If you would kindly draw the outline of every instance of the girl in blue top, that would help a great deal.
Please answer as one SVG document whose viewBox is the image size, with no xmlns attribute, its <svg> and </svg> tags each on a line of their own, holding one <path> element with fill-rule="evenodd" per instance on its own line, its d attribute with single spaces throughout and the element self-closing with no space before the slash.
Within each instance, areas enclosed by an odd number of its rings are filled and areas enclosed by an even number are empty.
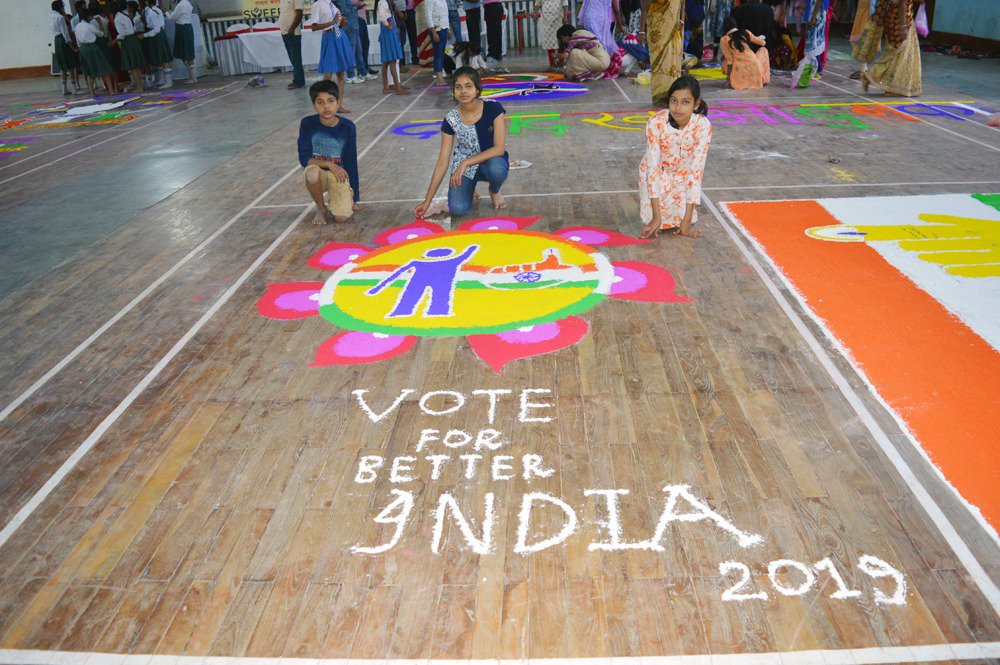
<svg viewBox="0 0 1000 665">
<path fill-rule="evenodd" d="M 441 147 L 425 200 L 413 210 L 416 217 L 424 217 L 446 173 L 450 175 L 448 197 L 449 210 L 452 216 L 461 216 L 468 213 L 474 200 L 477 181 L 487 181 L 494 209 L 501 209 L 507 206 L 500 190 L 508 175 L 509 157 L 505 149 L 506 127 L 505 109 L 499 102 L 481 99 L 482 85 L 478 71 L 469 67 L 459 67 L 454 74 L 453 93 L 460 104 L 447 114 L 441 126 Z"/>
</svg>

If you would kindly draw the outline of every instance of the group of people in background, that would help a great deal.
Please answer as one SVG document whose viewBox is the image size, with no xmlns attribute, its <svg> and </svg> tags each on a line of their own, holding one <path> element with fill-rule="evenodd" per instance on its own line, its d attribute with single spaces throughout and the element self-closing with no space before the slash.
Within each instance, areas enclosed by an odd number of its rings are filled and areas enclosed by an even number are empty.
<svg viewBox="0 0 1000 665">
<path fill-rule="evenodd" d="M 407 90 L 401 83 L 400 73 L 406 65 L 421 66 L 414 0 L 378 0 L 375 7 L 376 20 L 379 24 L 380 74 L 368 68 L 370 46 L 365 2 L 361 0 L 315 0 L 312 6 L 308 30 L 323 32 L 318 70 L 328 79 L 337 78 L 342 113 L 346 83 L 357 84 L 381 78 L 384 93 L 406 94 Z M 479 56 L 484 21 L 488 49 L 482 63 L 495 71 L 502 71 L 504 8 L 501 0 L 424 0 L 433 52 L 433 67 L 439 83 L 444 84 L 446 46 L 451 43 L 456 56 L 462 51 L 468 59 Z M 282 0 L 279 12 L 279 26 L 293 71 L 293 79 L 288 89 L 304 88 L 305 77 L 301 51 L 301 34 L 305 21 L 303 0 Z M 460 3 L 465 15 L 465 29 L 468 39 L 463 41 Z"/>
<path fill-rule="evenodd" d="M 735 0 L 707 0 L 672 0 L 582 0 L 575 27 L 569 23 L 567 0 L 536 0 L 540 46 L 546 50 L 552 67 L 564 66 L 567 78 L 580 81 L 597 78 L 616 78 L 634 62 L 648 72 L 654 103 L 665 104 L 670 84 L 687 70 L 709 60 L 720 61 L 729 85 L 735 89 L 757 89 L 770 83 L 772 69 L 794 70 L 793 87 L 804 87 L 821 78 L 829 52 L 830 29 L 837 0 Z M 913 96 L 920 95 L 920 58 L 914 19 L 922 0 L 859 0 L 852 39 L 855 43 L 854 56 L 863 65 L 853 78 L 860 79 L 866 91 L 871 84 L 890 94 Z M 882 59 L 876 59 L 884 38 L 888 48 Z M 715 42 L 706 46 L 705 30 Z M 797 45 L 792 37 L 799 34 Z"/>
<path fill-rule="evenodd" d="M 59 69 L 64 95 L 82 92 L 79 79 L 85 77 L 90 96 L 96 96 L 99 91 L 114 94 L 173 87 L 172 62 L 176 58 L 188 65 L 189 83 L 197 82 L 194 70 L 195 46 L 192 19 L 194 8 L 190 0 L 179 0 L 167 14 L 161 9 L 159 0 L 76 0 L 69 15 L 63 0 L 52 0 L 50 23 L 56 65 Z M 172 49 L 166 34 L 166 16 L 175 22 L 174 41 Z M 119 79 L 126 74 L 129 82 L 120 86 Z M 71 92 L 69 82 L 75 87 Z"/>
</svg>

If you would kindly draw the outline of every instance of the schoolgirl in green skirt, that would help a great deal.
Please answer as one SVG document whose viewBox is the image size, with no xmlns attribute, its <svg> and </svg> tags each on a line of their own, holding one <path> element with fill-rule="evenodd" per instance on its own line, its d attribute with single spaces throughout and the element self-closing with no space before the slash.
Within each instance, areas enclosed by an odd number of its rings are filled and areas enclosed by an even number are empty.
<svg viewBox="0 0 1000 665">
<path fill-rule="evenodd" d="M 194 32 L 192 24 L 176 24 L 175 29 L 175 39 L 173 51 L 173 56 L 185 62 L 193 62 L 195 58 Z"/>
<path fill-rule="evenodd" d="M 94 83 L 96 79 L 103 78 L 109 91 L 113 89 L 107 77 L 113 71 L 96 43 L 100 33 L 100 28 L 91 21 L 91 16 L 88 10 L 84 8 L 78 8 L 78 15 L 79 20 L 74 30 L 77 42 L 79 46 L 81 64 L 91 95 L 96 97 Z"/>
<path fill-rule="evenodd" d="M 74 48 L 68 20 L 62 0 L 54 0 L 51 4 L 50 25 L 50 31 L 53 37 L 54 59 L 59 70 L 63 88 L 63 93 L 67 95 L 72 94 L 68 86 L 68 80 L 71 75 L 76 92 L 80 92 L 79 77 L 79 58 Z"/>
<path fill-rule="evenodd" d="M 132 16 L 127 13 L 127 4 L 123 0 L 119 5 L 119 9 L 114 18 L 114 23 L 120 47 L 122 68 L 128 71 L 131 81 L 131 87 L 125 91 L 142 91 L 141 71 L 146 65 L 145 57 L 139 42 L 139 36 L 135 32 Z"/>
<path fill-rule="evenodd" d="M 101 51 L 113 72 L 121 70 L 121 64 L 119 54 L 111 45 L 109 26 L 110 22 L 108 18 L 100 13 L 100 6 L 97 2 L 91 1 L 89 8 L 92 24 L 100 27 L 100 35 L 97 40 L 97 46 Z"/>
<path fill-rule="evenodd" d="M 169 64 L 173 58 L 172 52 L 164 30 L 165 22 L 162 11 L 155 4 L 156 0 L 148 0 L 144 13 L 146 28 L 143 44 L 147 60 L 152 65 L 161 65 L 165 63 Z"/>
<path fill-rule="evenodd" d="M 187 65 L 189 72 L 188 83 L 196 83 L 197 79 L 194 70 L 194 63 L 196 55 L 194 30 L 192 24 L 194 10 L 190 0 L 179 0 L 172 11 L 168 15 L 175 23 L 173 54 L 174 58 L 180 59 Z"/>
</svg>

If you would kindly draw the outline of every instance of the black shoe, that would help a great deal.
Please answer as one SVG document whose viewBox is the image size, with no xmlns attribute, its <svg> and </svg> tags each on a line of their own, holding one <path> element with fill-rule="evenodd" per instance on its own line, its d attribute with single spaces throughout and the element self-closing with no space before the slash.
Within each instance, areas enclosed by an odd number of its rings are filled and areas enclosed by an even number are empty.
<svg viewBox="0 0 1000 665">
<path fill-rule="evenodd" d="M 300 89 L 305 87 L 304 84 L 298 84 L 292 83 L 287 86 L 287 89 L 291 90 Z"/>
</svg>

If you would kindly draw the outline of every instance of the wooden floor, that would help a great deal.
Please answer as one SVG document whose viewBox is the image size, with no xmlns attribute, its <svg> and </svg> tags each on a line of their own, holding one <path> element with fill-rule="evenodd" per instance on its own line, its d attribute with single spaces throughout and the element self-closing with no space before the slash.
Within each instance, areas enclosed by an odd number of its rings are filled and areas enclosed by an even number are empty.
<svg viewBox="0 0 1000 665">
<path fill-rule="evenodd" d="M 997 191 L 998 135 L 978 116 L 911 122 L 894 117 L 863 117 L 865 129 L 811 123 L 716 124 L 700 215 L 706 238 L 600 248 L 610 259 L 651 262 L 669 269 L 689 304 L 609 301 L 580 315 L 591 330 L 575 347 L 509 365 L 500 376 L 476 357 L 465 338 L 422 338 L 406 356 L 368 365 L 309 368 L 319 344 L 337 330 L 321 317 L 282 322 L 261 317 L 255 306 L 268 283 L 325 280 L 306 260 L 331 240 L 369 245 L 377 232 L 413 221 L 438 144 L 392 130 L 444 117 L 450 98 L 418 72 L 411 97 L 381 96 L 375 84 L 350 88 L 367 209 L 348 225 L 315 228 L 294 159 L 296 127 L 309 106 L 275 78 L 265 90 L 232 85 L 118 125 L 79 127 L 48 137 L 45 129 L 0 131 L 0 141 L 31 133 L 42 137 L 0 164 L 1 228 L 19 228 L 26 244 L 6 244 L 13 286 L 0 305 L 0 410 L 0 455 L 0 662 L 51 662 L 77 651 L 80 662 L 126 662 L 95 654 L 430 660 L 669 657 L 759 654 L 764 662 L 989 662 L 1000 657 L 998 544 L 932 469 L 841 356 L 810 343 L 810 324 L 789 316 L 713 207 L 720 201 Z M 614 119 L 649 109 L 648 89 L 624 81 L 590 83 L 584 96 L 550 103 L 509 102 L 508 111 L 570 113 L 565 133 L 526 128 L 510 138 L 511 158 L 534 162 L 507 181 L 511 216 L 541 216 L 533 231 L 587 224 L 635 236 L 639 226 L 635 179 L 645 137 Z M 762 91 L 731 91 L 710 80 L 702 90 L 710 105 L 726 100 L 843 104 L 864 102 L 844 60 L 833 60 L 823 83 L 799 92 L 780 82 Z M 497 428 L 508 443 L 468 478 L 458 453 L 436 444 L 415 453 L 423 429 L 480 431 Z M 722 518 L 668 522 L 655 550 L 591 550 L 610 539 L 607 498 L 585 490 L 617 490 L 622 542 L 650 541 L 662 513 Z M 530 554 L 515 552 L 520 537 L 535 544 L 562 529 L 563 511 L 539 502 L 522 528 L 522 498 L 532 492 L 559 498 L 580 521 L 565 542 Z M 397 527 L 373 521 L 395 497 L 392 490 L 411 492 L 415 504 L 398 544 L 375 556 L 351 550 L 389 543 Z M 489 553 L 476 554 L 452 513 L 438 510 L 447 493 L 481 537 L 486 496 L 492 493 L 496 514 Z M 375 482 L 358 483 L 358 462 L 370 455 L 415 458 L 412 482 L 390 483 L 388 461 Z M 422 412 L 420 395 L 445 389 L 468 397 L 465 408 L 445 417 Z M 930 77 L 922 100 L 996 106 L 997 101 L 936 84 Z M 386 409 L 403 389 L 413 389 L 391 415 L 374 423 L 351 392 L 364 389 L 374 411 Z M 550 422 L 522 422 L 518 397 L 522 389 L 548 390 L 531 395 Z M 137 159 L 120 195 L 96 196 L 127 159 Z M 513 455 L 514 478 L 493 481 L 487 464 L 498 454 Z M 0 88 L 0 104 L 52 100 L 55 95 Z M 519 473 L 524 455 L 539 455 L 551 475 L 526 479 Z M 506 389 L 490 425 L 485 389 Z M 452 454 L 435 479 L 424 454 Z M 882 602 L 902 591 L 887 567 L 905 576 L 903 603 Z M 745 548 L 724 524 L 762 539 Z M 147 177 L 159 193 L 135 210 Z M 108 227 L 91 236 L 80 230 L 91 223 Z M 21 219 L 52 219 L 27 230 Z M 536 72 L 537 58 L 514 66 Z M 437 553 L 434 526 L 444 525 Z M 471 216 L 489 214 L 482 200 Z"/>
</svg>

